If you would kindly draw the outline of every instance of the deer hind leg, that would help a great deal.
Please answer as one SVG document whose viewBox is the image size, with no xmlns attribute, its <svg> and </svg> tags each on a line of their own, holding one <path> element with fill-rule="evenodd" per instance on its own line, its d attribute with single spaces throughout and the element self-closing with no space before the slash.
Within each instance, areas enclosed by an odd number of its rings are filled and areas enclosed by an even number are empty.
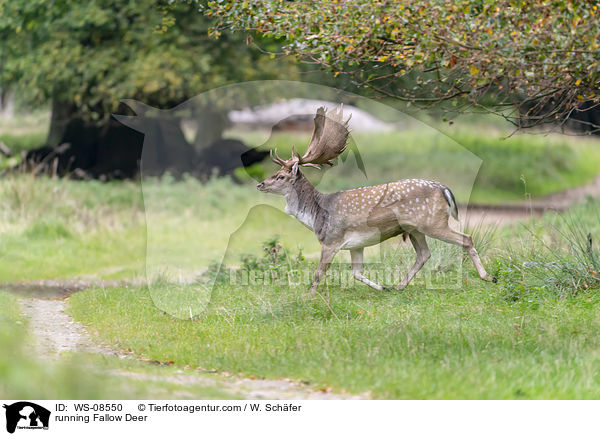
<svg viewBox="0 0 600 436">
<path fill-rule="evenodd" d="M 410 233 L 409 237 L 414 249 L 415 249 L 416 255 L 415 263 L 409 271 L 407 275 L 401 282 L 397 289 L 400 290 L 404 289 L 410 282 L 416 274 L 423 266 L 431 256 L 426 240 L 424 233 L 416 232 Z"/>
<path fill-rule="evenodd" d="M 332 261 L 336 254 L 340 249 L 336 247 L 326 246 L 322 246 L 321 255 L 319 263 L 317 268 L 314 274 L 314 278 L 312 286 L 311 286 L 309 295 L 313 295 L 316 294 L 319 284 L 321 280 L 326 273 L 329 268 Z"/>
<path fill-rule="evenodd" d="M 373 282 L 366 277 L 362 274 L 363 260 L 363 256 L 364 248 L 358 248 L 350 250 L 352 266 L 353 274 L 354 278 L 371 287 L 379 291 L 384 290 L 391 290 L 392 288 L 388 286 L 382 286 L 378 284 Z"/>
<path fill-rule="evenodd" d="M 474 265 L 480 278 L 487 281 L 497 282 L 496 278 L 487 273 L 474 246 L 471 236 L 451 229 L 450 227 L 446 227 L 446 228 L 426 233 L 430 236 L 443 241 L 457 245 L 462 246 L 468 254 Z"/>
</svg>

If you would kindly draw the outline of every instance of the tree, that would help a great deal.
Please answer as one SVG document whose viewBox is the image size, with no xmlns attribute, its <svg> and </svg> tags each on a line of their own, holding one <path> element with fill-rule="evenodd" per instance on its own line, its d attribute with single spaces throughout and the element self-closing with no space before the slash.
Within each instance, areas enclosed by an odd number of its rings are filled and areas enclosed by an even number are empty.
<svg viewBox="0 0 600 436">
<path fill-rule="evenodd" d="M 156 107 L 171 107 L 203 91 L 233 82 L 293 75 L 296 66 L 285 60 L 267 63 L 268 56 L 247 45 L 242 35 L 223 34 L 218 42 L 208 36 L 209 20 L 197 14 L 198 5 L 157 0 L 99 0 L 91 2 L 64 0 L 49 2 L 42 0 L 0 0 L 0 89 L 11 89 L 20 96 L 18 100 L 34 107 L 51 102 L 52 111 L 51 124 L 46 147 L 37 155 L 43 159 L 54 154 L 64 156 L 59 165 L 66 171 L 79 167 L 95 175 L 102 167 L 98 153 L 119 153 L 119 149 L 130 148 L 123 157 L 129 167 L 141 147 L 141 136 L 112 120 L 110 114 L 125 110 L 119 103 L 121 99 L 134 99 Z M 202 134 L 197 136 L 196 151 L 219 139 L 224 125 L 223 113 L 206 108 L 197 108 L 209 112 L 213 121 L 202 127 Z M 65 142 L 70 143 L 69 151 L 57 153 L 57 146 Z M 278 43 L 271 40 L 262 43 L 275 50 Z M 173 120 L 174 126 L 179 129 L 179 120 Z M 103 172 L 110 174 L 111 168 L 102 168 Z M 112 156 L 112 162 L 118 166 L 118 159 Z"/>
<path fill-rule="evenodd" d="M 569 0 L 527 1 L 517 0 L 456 1 L 440 0 L 358 0 L 354 1 L 326 0 L 312 2 L 269 0 L 254 2 L 220 1 L 209 1 L 207 14 L 218 19 L 214 34 L 229 29 L 257 32 L 262 35 L 287 38 L 284 50 L 321 65 L 337 74 L 347 74 L 358 84 L 378 94 L 426 106 L 452 100 L 453 110 L 474 106 L 502 115 L 520 127 L 577 119 L 594 131 L 600 130 L 600 117 L 589 116 L 600 104 L 600 7 L 593 2 Z"/>
</svg>

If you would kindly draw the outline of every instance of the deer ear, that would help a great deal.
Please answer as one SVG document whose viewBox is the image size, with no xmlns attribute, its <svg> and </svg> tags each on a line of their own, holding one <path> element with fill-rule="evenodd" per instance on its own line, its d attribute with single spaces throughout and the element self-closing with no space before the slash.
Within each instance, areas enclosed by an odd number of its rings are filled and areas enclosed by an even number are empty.
<svg viewBox="0 0 600 436">
<path fill-rule="evenodd" d="M 295 162 L 292 167 L 292 174 L 294 177 L 297 176 L 299 165 L 299 163 L 297 162 Z"/>
</svg>

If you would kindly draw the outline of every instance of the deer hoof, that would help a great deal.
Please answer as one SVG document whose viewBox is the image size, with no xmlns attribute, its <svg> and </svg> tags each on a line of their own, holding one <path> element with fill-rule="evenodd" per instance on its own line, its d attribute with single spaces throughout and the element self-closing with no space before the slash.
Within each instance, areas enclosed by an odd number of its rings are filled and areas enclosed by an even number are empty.
<svg viewBox="0 0 600 436">
<path fill-rule="evenodd" d="M 385 291 L 392 291 L 394 288 L 391 286 L 381 286 L 382 290 Z"/>
<path fill-rule="evenodd" d="M 493 283 L 497 283 L 498 281 L 498 279 L 494 276 L 492 276 L 491 280 Z"/>
</svg>

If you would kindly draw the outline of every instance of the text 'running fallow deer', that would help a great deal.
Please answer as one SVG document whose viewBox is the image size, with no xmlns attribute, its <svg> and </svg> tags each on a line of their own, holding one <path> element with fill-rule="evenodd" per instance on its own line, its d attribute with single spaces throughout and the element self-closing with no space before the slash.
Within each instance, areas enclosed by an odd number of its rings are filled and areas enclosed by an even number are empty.
<svg viewBox="0 0 600 436">
<path fill-rule="evenodd" d="M 416 262 L 396 289 L 404 289 L 430 257 L 426 236 L 462 246 L 471 258 L 481 279 L 496 282 L 495 278 L 486 272 L 469 235 L 451 229 L 448 224 L 449 214 L 458 220 L 458 212 L 453 194 L 447 187 L 436 181 L 409 179 L 373 186 L 341 191 L 330 194 L 320 193 L 299 170 L 300 166 L 318 167 L 329 164 L 345 150 L 349 133 L 348 126 L 349 118 L 344 121 L 341 105 L 339 110 L 327 113 L 323 107 L 318 109 L 314 121 L 314 131 L 306 153 L 302 156 L 296 154 L 292 147 L 292 157 L 286 161 L 278 157 L 276 150 L 271 152 L 271 159 L 282 167 L 274 175 L 257 185 L 258 190 L 284 195 L 286 200 L 286 212 L 294 216 L 315 233 L 322 246 L 320 261 L 315 273 L 310 293 L 315 293 L 320 281 L 326 273 L 334 257 L 339 250 L 350 250 L 354 278 L 378 290 L 390 290 L 392 287 L 382 286 L 371 281 L 362 274 L 363 254 L 364 247 L 371 246 L 398 235 L 408 236 L 416 252 Z"/>
</svg>

